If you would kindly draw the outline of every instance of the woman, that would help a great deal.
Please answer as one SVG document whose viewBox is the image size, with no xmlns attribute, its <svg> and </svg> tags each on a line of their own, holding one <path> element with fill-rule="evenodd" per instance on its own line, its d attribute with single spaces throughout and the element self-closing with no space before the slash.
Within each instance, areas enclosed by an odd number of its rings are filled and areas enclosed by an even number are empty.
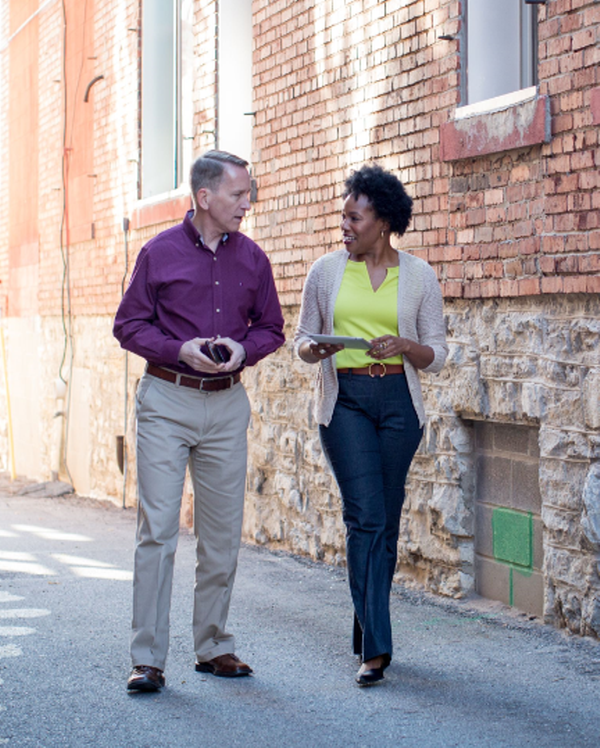
<svg viewBox="0 0 600 748">
<path fill-rule="evenodd" d="M 315 409 L 322 446 L 341 491 L 350 589 L 354 606 L 354 651 L 363 658 L 355 680 L 362 686 L 381 681 L 393 655 L 389 603 L 390 591 L 397 558 L 397 543 L 406 476 L 422 435 L 425 416 L 418 371 L 437 372 L 443 367 L 447 354 L 441 292 L 433 269 L 423 260 L 392 247 L 391 235 L 403 236 L 412 215 L 412 200 L 397 177 L 379 167 L 365 165 L 346 180 L 341 227 L 345 248 L 323 256 L 313 264 L 306 281 L 295 343 L 298 356 L 307 363 L 319 363 Z M 313 334 L 352 336 L 369 340 L 368 350 L 313 342 Z"/>
</svg>

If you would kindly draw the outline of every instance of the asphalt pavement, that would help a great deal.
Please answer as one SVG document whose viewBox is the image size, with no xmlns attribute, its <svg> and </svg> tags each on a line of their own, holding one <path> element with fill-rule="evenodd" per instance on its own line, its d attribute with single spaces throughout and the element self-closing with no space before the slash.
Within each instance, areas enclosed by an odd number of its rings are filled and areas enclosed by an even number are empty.
<svg viewBox="0 0 600 748">
<path fill-rule="evenodd" d="M 358 663 L 349 646 L 352 615 L 345 570 L 250 546 L 242 547 L 229 621 L 240 656 L 256 670 L 252 678 L 226 679 L 195 672 L 191 628 L 194 539 L 183 530 L 177 555 L 171 619 L 171 647 L 166 671 L 167 687 L 159 694 L 128 694 L 125 687 L 130 668 L 128 652 L 135 512 L 75 496 L 17 495 L 27 481 L 11 482 L 0 478 L 0 746 L 46 748 L 92 746 L 100 748 L 258 747 L 371 746 L 514 748 L 519 746 L 584 748 L 600 746 L 600 642 L 587 638 L 573 637 L 495 603 L 477 599 L 455 601 L 397 586 L 392 597 L 395 656 L 383 683 L 362 690 L 353 682 Z"/>
</svg>

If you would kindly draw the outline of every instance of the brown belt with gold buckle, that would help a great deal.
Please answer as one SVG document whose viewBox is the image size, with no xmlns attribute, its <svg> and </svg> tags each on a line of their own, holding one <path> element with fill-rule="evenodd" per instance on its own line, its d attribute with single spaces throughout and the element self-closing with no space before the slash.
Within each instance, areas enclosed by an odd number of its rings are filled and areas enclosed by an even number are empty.
<svg viewBox="0 0 600 748">
<path fill-rule="evenodd" d="M 173 372 L 151 364 L 148 364 L 145 371 L 152 376 L 178 385 L 203 391 L 210 392 L 225 390 L 230 388 L 241 380 L 241 375 L 239 372 L 226 377 L 204 378 L 190 376 Z"/>
<path fill-rule="evenodd" d="M 381 378 L 388 375 L 397 374 L 404 374 L 404 366 L 401 364 L 388 364 L 376 362 L 378 363 L 373 363 L 366 367 L 356 368 L 338 368 L 337 370 L 338 374 L 344 374 L 349 373 L 355 375 L 368 375 L 374 378 Z"/>
</svg>

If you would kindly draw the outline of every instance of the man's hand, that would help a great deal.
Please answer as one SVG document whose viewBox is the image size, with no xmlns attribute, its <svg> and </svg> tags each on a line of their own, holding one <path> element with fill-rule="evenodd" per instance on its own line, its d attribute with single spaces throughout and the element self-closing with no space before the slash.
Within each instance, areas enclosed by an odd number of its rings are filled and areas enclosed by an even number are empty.
<svg viewBox="0 0 600 748">
<path fill-rule="evenodd" d="M 210 374 L 216 374 L 223 370 L 224 364 L 217 364 L 212 361 L 213 360 L 201 352 L 201 346 L 205 345 L 208 341 L 212 341 L 212 338 L 195 338 L 184 343 L 181 348 L 178 356 L 179 360 L 198 372 Z"/>
<path fill-rule="evenodd" d="M 184 343 L 180 350 L 178 359 L 200 373 L 213 374 L 217 374 L 221 372 L 225 372 L 234 371 L 241 366 L 246 357 L 246 352 L 243 346 L 230 338 L 195 338 Z M 210 341 L 224 346 L 232 353 L 229 362 L 216 364 L 212 359 L 202 353 L 200 349 L 204 345 Z"/>
<path fill-rule="evenodd" d="M 217 337 L 214 342 L 218 345 L 223 345 L 230 351 L 231 357 L 229 361 L 220 365 L 223 367 L 220 371 L 228 372 L 237 370 L 242 365 L 246 358 L 246 352 L 243 346 L 229 337 L 223 338 Z"/>
</svg>

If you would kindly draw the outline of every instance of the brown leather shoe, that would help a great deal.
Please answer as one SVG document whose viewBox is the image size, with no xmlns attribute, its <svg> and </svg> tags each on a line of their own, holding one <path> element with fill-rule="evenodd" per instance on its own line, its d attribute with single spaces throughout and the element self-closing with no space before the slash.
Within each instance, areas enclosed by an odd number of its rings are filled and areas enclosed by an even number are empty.
<svg viewBox="0 0 600 748">
<path fill-rule="evenodd" d="M 234 654 L 227 653 L 216 657 L 208 661 L 204 662 L 196 661 L 195 667 L 196 671 L 203 672 L 207 672 L 219 677 L 238 677 L 250 675 L 253 671 L 248 665 L 244 663 Z"/>
<path fill-rule="evenodd" d="M 151 666 L 140 665 L 133 668 L 127 682 L 127 690 L 132 691 L 149 692 L 158 691 L 165 686 L 165 679 L 162 670 Z"/>
</svg>

